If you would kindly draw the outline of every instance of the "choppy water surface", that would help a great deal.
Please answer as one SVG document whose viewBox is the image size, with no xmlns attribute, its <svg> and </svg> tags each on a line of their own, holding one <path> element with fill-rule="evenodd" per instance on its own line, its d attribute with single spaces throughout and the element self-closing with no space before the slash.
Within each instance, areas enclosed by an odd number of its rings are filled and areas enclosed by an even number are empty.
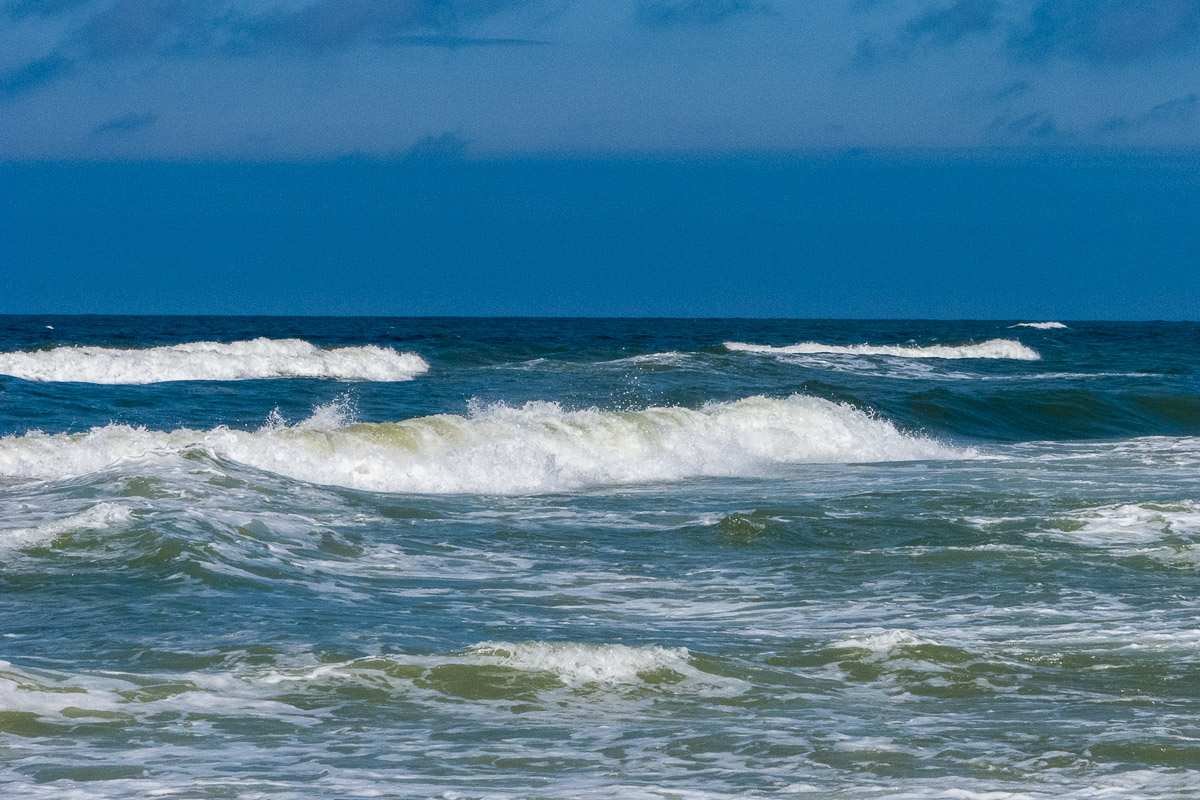
<svg viewBox="0 0 1200 800">
<path fill-rule="evenodd" d="M 18 797 L 192 797 L 703 798 L 797 796 L 852 798 L 1193 798 L 1200 787 L 1200 325 L 1022 321 L 957 323 L 913 322 L 93 318 L 2 317 L 0 330 L 0 795 Z"/>
</svg>

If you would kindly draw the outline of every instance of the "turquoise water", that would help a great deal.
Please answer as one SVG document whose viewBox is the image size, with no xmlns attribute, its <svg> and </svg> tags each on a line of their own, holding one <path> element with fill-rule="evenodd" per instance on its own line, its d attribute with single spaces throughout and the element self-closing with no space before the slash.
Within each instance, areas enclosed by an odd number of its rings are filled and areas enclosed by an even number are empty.
<svg viewBox="0 0 1200 800">
<path fill-rule="evenodd" d="M 878 798 L 1195 797 L 1200 790 L 1200 325 L 1087 323 L 1015 328 L 1019 322 L 0 317 L 0 795 L 16 797 Z"/>
</svg>

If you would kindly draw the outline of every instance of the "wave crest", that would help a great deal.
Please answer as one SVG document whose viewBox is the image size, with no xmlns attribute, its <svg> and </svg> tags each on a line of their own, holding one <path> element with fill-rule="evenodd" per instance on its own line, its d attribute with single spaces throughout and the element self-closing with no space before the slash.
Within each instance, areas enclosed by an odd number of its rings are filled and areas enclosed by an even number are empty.
<svg viewBox="0 0 1200 800">
<path fill-rule="evenodd" d="M 429 364 L 418 355 L 375 345 L 323 349 L 301 339 L 258 339 L 228 343 L 201 342 L 137 349 L 124 349 L 93 346 L 66 346 L 49 350 L 0 353 L 0 373 L 36 382 L 75 382 L 101 384 L 145 384 L 174 381 L 227 381 L 284 378 L 314 378 L 360 381 L 407 381 L 428 370 Z"/>
<path fill-rule="evenodd" d="M 902 346 L 861 344 L 853 345 L 836 345 L 813 342 L 807 342 L 784 346 L 775 346 L 738 342 L 726 342 L 722 345 L 729 351 L 780 355 L 813 354 L 870 355 L 912 358 L 965 359 L 1001 359 L 1035 361 L 1041 358 L 1039 353 L 1016 340 L 1006 339 L 993 339 L 981 343 L 957 346 Z"/>
<path fill-rule="evenodd" d="M 619 644 L 596 645 L 592 644 L 531 642 L 515 643 L 489 641 L 469 646 L 466 650 L 472 659 L 520 670 L 551 673 L 567 685 L 636 683 L 642 681 L 645 675 L 662 670 L 668 670 L 681 676 L 695 677 L 700 673 L 689 663 L 689 654 L 686 648 L 666 648 L 658 646 L 633 647 Z"/>
<path fill-rule="evenodd" d="M 1052 321 L 1048 322 L 1028 322 L 1020 323 L 1010 326 L 1010 328 L 1020 328 L 1022 327 L 1043 330 L 1060 329 L 1066 329 L 1069 327 L 1061 322 Z"/>
<path fill-rule="evenodd" d="M 220 427 L 209 431 L 180 430 L 167 433 L 111 424 L 82 434 L 31 434 L 0 438 L 0 476 L 16 479 L 61 479 L 195 451 L 307 482 L 373 491 L 430 494 L 450 493 L 521 494 L 567 491 L 600 485 L 675 481 L 693 477 L 754 476 L 780 464 L 900 461 L 965 457 L 971 453 L 899 429 L 852 406 L 799 394 L 782 399 L 754 397 L 732 402 L 712 403 L 699 409 L 656 407 L 638 411 L 565 410 L 556 403 L 532 402 L 519 407 L 499 405 L 474 408 L 469 416 L 439 415 L 389 423 L 342 424 L 342 420 L 319 409 L 310 420 L 291 427 L 271 425 L 253 432 Z M 323 417 L 337 423 L 335 428 L 315 423 Z"/>
</svg>

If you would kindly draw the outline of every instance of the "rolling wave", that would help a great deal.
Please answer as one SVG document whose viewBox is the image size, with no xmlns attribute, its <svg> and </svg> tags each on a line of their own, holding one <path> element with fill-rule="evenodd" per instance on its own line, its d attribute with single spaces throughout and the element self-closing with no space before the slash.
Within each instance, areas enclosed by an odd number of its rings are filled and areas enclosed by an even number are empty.
<svg viewBox="0 0 1200 800">
<path fill-rule="evenodd" d="M 1048 322 L 1030 322 L 1020 323 L 1010 326 L 1010 328 L 1020 328 L 1022 327 L 1043 330 L 1060 329 L 1066 329 L 1069 327 L 1061 322 L 1052 321 Z"/>
<path fill-rule="evenodd" d="M 963 359 L 997 359 L 1035 361 L 1041 358 L 1039 353 L 1015 340 L 1007 339 L 993 339 L 981 343 L 957 346 L 910 346 L 862 344 L 852 345 L 837 345 L 809 342 L 783 346 L 775 346 L 738 342 L 726 342 L 722 345 L 729 351 L 784 355 L 807 354 L 871 355 L 912 358 Z"/>
<path fill-rule="evenodd" d="M 418 355 L 373 345 L 325 349 L 301 339 L 258 339 L 225 343 L 205 341 L 139 349 L 123 349 L 92 346 L 69 346 L 40 351 L 0 352 L 0 373 L 36 382 L 75 382 L 99 384 L 145 384 L 174 381 L 227 381 L 282 378 L 316 378 L 355 381 L 407 381 L 428 370 L 428 364 Z"/>
<path fill-rule="evenodd" d="M 221 427 L 206 431 L 183 429 L 167 433 L 120 425 L 101 426 L 83 434 L 30 434 L 0 438 L 0 477 L 12 480 L 56 480 L 200 453 L 307 482 L 373 491 L 430 494 L 452 493 L 517 494 L 565 491 L 600 485 L 674 481 L 704 476 L 755 476 L 779 464 L 901 461 L 966 457 L 972 454 L 924 437 L 900 432 L 891 422 L 874 417 L 852 406 L 795 394 L 782 400 L 760 397 L 706 405 L 701 408 L 657 407 L 628 412 L 589 410 L 567 411 L 556 403 L 531 402 L 517 408 L 500 405 L 474 408 L 468 416 L 440 415 L 387 423 L 349 423 L 325 406 L 308 420 L 295 426 L 271 425 L 254 432 Z"/>
</svg>

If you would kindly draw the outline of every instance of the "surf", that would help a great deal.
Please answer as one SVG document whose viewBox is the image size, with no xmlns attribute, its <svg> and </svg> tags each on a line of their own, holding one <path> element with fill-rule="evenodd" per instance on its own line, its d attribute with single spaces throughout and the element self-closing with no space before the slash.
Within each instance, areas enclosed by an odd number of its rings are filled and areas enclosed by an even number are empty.
<svg viewBox="0 0 1200 800">
<path fill-rule="evenodd" d="M 416 354 L 375 345 L 323 348 L 300 339 L 257 339 L 227 343 L 204 341 L 144 348 L 113 348 L 93 346 L 67 346 L 44 350 L 0 353 L 0 373 L 34 382 L 68 382 L 135 385 L 179 381 L 231 381 L 296 378 L 389 382 L 411 380 L 429 370 L 428 362 Z"/>
<path fill-rule="evenodd" d="M 722 347 L 731 352 L 740 352 L 777 355 L 820 354 L 866 356 L 886 356 L 904 358 L 933 359 L 994 359 L 1036 361 L 1042 359 L 1038 352 L 1016 340 L 1008 339 L 993 339 L 979 343 L 955 346 L 937 345 L 922 346 L 914 345 L 874 345 L 866 343 L 851 345 L 838 345 L 815 342 L 804 342 L 791 345 L 775 346 L 733 341 L 724 342 Z"/>
<path fill-rule="evenodd" d="M 0 477 L 9 480 L 64 480 L 113 469 L 149 470 L 197 453 L 309 483 L 380 492 L 428 494 L 531 494 L 568 491 L 606 485 L 671 482 L 704 477 L 750 477 L 763 475 L 776 465 L 811 463 L 850 463 L 962 458 L 971 453 L 919 434 L 902 432 L 892 423 L 853 406 L 804 395 L 781 398 L 753 397 L 692 407 L 652 407 L 637 411 L 569 410 L 557 403 L 535 401 L 519 406 L 474 404 L 467 415 L 442 414 L 394 422 L 354 423 L 336 406 L 321 407 L 303 422 L 288 426 L 276 420 L 256 431 L 230 429 L 155 431 L 123 425 L 107 425 L 76 434 L 31 433 L 0 438 Z"/>
</svg>

